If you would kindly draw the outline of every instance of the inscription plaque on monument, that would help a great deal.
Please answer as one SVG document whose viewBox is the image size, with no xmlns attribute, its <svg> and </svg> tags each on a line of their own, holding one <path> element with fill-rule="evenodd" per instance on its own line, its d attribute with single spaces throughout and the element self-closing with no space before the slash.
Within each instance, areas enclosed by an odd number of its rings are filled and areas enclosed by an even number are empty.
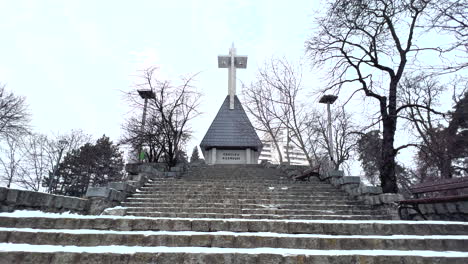
<svg viewBox="0 0 468 264">
<path fill-rule="evenodd" d="M 218 162 L 216 163 L 223 164 L 237 164 L 242 163 L 242 164 L 246 162 L 246 151 L 244 150 L 221 150 L 221 149 L 217 151 L 217 155 L 216 159 Z"/>
</svg>

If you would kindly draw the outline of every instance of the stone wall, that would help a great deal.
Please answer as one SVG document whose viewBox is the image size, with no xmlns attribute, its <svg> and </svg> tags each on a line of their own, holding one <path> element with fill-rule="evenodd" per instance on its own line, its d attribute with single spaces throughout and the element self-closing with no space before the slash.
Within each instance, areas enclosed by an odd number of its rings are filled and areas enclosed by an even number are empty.
<svg viewBox="0 0 468 264">
<path fill-rule="evenodd" d="M 124 215 L 125 211 L 118 207 L 128 196 L 136 192 L 137 189 L 143 186 L 152 178 L 179 177 L 185 170 L 184 164 L 179 164 L 175 167 L 167 168 L 165 163 L 128 163 L 125 168 L 128 174 L 126 181 L 118 182 L 112 182 L 105 186 L 88 188 L 86 196 L 90 201 L 89 214 L 120 215 Z"/>
<path fill-rule="evenodd" d="M 81 198 L 49 194 L 40 192 L 12 189 L 0 187 L 0 212 L 11 212 L 15 210 L 39 210 L 47 212 L 61 212 L 70 211 L 75 213 L 99 215 L 107 208 L 118 206 L 123 201 L 130 195 L 145 184 L 150 178 L 159 177 L 179 177 L 185 168 L 178 166 L 174 167 L 167 171 L 165 165 L 161 163 L 136 163 L 126 165 L 126 169 L 129 175 L 125 181 L 108 183 L 107 186 L 99 187 L 89 187 L 87 192 L 85 198 Z"/>
<path fill-rule="evenodd" d="M 334 170 L 326 172 L 321 172 L 319 178 L 321 181 L 325 181 L 342 190 L 352 197 L 363 202 L 363 203 L 371 206 L 375 209 L 384 211 L 395 220 L 399 219 L 397 208 L 397 201 L 403 200 L 403 196 L 400 194 L 395 194 L 383 193 L 381 187 L 363 185 L 359 176 L 344 176 L 344 172 L 339 170 Z M 308 167 L 290 166 L 284 165 L 279 168 L 285 172 L 289 177 L 299 175 Z"/>
<path fill-rule="evenodd" d="M 395 219 L 400 219 L 398 215 L 398 201 L 405 200 L 402 194 L 383 193 L 381 187 L 372 186 L 368 186 L 362 183 L 360 177 L 356 176 L 344 176 L 343 171 L 330 171 L 328 172 L 321 172 L 320 180 L 329 182 L 334 186 L 344 191 L 356 199 L 360 200 L 378 210 L 384 210 Z M 468 221 L 468 201 L 451 202 L 426 204 L 419 205 L 420 210 L 428 220 Z M 290 166 L 284 165 L 277 168 L 284 171 L 290 177 L 300 175 L 307 167 Z M 402 214 L 405 219 L 418 220 L 422 219 L 415 210 L 409 209 L 403 209 Z"/>
<path fill-rule="evenodd" d="M 86 214 L 89 207 L 89 200 L 75 197 L 71 197 L 31 191 L 6 188 L 0 186 L 0 212 L 11 212 L 15 210 L 39 210 L 49 212 L 60 212 L 69 211 L 77 213 Z"/>
<path fill-rule="evenodd" d="M 468 201 L 458 201 L 456 202 L 444 202 L 436 203 L 420 204 L 419 208 L 423 215 L 429 220 L 438 220 L 461 221 L 468 221 Z M 415 220 L 419 220 L 423 218 L 415 211 L 416 210 L 404 208 L 402 211 L 402 216 L 406 219 Z"/>
</svg>

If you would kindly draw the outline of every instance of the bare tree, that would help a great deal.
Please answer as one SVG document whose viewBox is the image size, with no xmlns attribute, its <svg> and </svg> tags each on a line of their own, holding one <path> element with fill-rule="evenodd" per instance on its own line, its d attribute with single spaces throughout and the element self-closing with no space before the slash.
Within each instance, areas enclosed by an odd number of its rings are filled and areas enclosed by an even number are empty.
<svg viewBox="0 0 468 264">
<path fill-rule="evenodd" d="M 333 150 L 335 159 L 333 159 L 333 169 L 337 170 L 349 160 L 354 149 L 357 143 L 357 134 L 355 133 L 358 129 L 353 123 L 349 113 L 345 112 L 344 108 L 341 109 L 334 112 L 332 118 L 333 142 L 334 150 Z M 330 141 L 328 135 L 328 121 L 325 114 L 320 114 L 316 116 L 314 128 L 317 130 L 318 140 L 318 144 L 325 150 L 330 149 Z"/>
<path fill-rule="evenodd" d="M 87 134 L 81 129 L 76 129 L 66 133 L 57 133 L 48 139 L 47 152 L 50 165 L 50 170 L 53 170 L 56 163 L 59 162 L 60 150 L 62 147 L 63 149 L 62 157 L 67 154 L 67 153 L 78 149 L 85 144 L 89 143 L 93 140 L 91 135 Z M 61 145 L 61 141 L 66 144 Z"/>
<path fill-rule="evenodd" d="M 145 127 L 142 132 L 135 129 L 135 127 L 127 129 L 127 138 L 134 139 L 138 138 L 144 140 L 144 145 L 153 146 L 162 152 L 162 157 L 169 166 L 174 166 L 177 162 L 177 158 L 181 156 L 182 147 L 190 137 L 191 133 L 189 121 L 200 114 L 197 110 L 200 103 L 200 94 L 192 84 L 196 75 L 181 78 L 181 84 L 177 85 L 173 85 L 170 81 L 159 80 L 156 75 L 157 67 L 152 67 L 143 71 L 142 79 L 142 83 L 136 86 L 139 89 L 147 89 L 153 91 L 156 96 L 148 101 L 147 118 L 146 126 L 152 128 L 149 130 Z M 127 93 L 126 97 L 135 108 L 141 108 L 141 100 L 135 92 Z"/>
<path fill-rule="evenodd" d="M 49 145 L 49 140 L 45 135 L 37 134 L 29 134 L 21 139 L 21 145 L 19 146 L 21 150 L 21 155 L 23 159 L 23 169 L 22 173 L 18 174 L 17 183 L 20 187 L 30 190 L 36 191 L 40 191 L 44 178 L 48 175 L 51 164 L 48 156 L 47 149 Z"/>
<path fill-rule="evenodd" d="M 450 35 L 454 39 L 448 46 L 439 48 L 442 53 L 455 51 L 459 51 L 456 60 L 453 60 L 442 67 L 443 72 L 450 72 L 462 70 L 468 67 L 468 8 L 468 2 L 465 0 L 439 0 L 435 1 L 431 1 L 430 5 L 433 11 L 430 15 L 430 23 L 428 27 L 430 29 L 435 29 L 437 33 Z"/>
<path fill-rule="evenodd" d="M 307 139 L 304 133 L 307 128 L 308 120 L 308 110 L 300 100 L 301 90 L 302 70 L 300 66 L 294 65 L 285 59 L 272 58 L 271 60 L 267 61 L 263 67 L 258 69 L 257 79 L 258 83 L 257 87 L 263 91 L 258 99 L 268 100 L 268 103 L 262 102 L 267 105 L 263 108 L 267 111 L 269 117 L 273 120 L 278 120 L 279 126 L 276 127 L 272 126 L 272 134 L 278 133 L 275 129 L 285 130 L 286 134 L 286 156 L 286 160 L 289 160 L 290 144 L 292 144 L 299 148 L 304 154 L 310 165 L 312 165 L 312 160 L 309 154 L 307 144 Z"/>
<path fill-rule="evenodd" d="M 149 162 L 159 162 L 162 156 L 163 152 L 163 146 L 164 138 L 161 132 L 161 128 L 160 121 L 158 120 L 156 115 L 151 115 L 147 121 L 147 125 L 143 126 L 140 118 L 132 117 L 126 120 L 122 127 L 124 133 L 120 141 L 121 144 L 125 144 L 130 146 L 132 153 L 138 153 L 141 144 L 143 143 L 146 148 L 146 152 L 147 156 L 144 161 Z"/>
<path fill-rule="evenodd" d="M 14 137 L 28 132 L 29 128 L 30 115 L 27 108 L 26 102 L 24 97 L 16 96 L 11 92 L 6 91 L 5 86 L 0 83 L 0 136 L 5 137 Z"/>
<path fill-rule="evenodd" d="M 318 126 L 317 120 L 320 114 L 319 112 L 313 112 L 308 116 L 308 120 L 305 127 L 304 136 L 306 142 L 307 150 L 311 157 L 317 164 L 321 164 L 321 169 L 327 171 L 330 169 L 328 165 L 329 159 L 329 154 L 328 149 L 324 148 L 322 134 Z"/>
<path fill-rule="evenodd" d="M 10 136 L 6 136 L 5 140 L 6 144 L 6 147 L 2 149 L 2 154 L 0 157 L 0 181 L 4 183 L 8 189 L 18 180 L 18 176 L 22 174 L 24 169 L 22 162 L 23 162 L 20 151 L 20 146 L 19 141 L 14 138 Z"/>
<path fill-rule="evenodd" d="M 400 94 L 399 84 L 407 68 L 408 63 L 415 61 L 419 53 L 430 48 L 418 47 L 415 43 L 415 32 L 422 23 L 422 17 L 425 13 L 430 0 L 339 0 L 330 2 L 326 15 L 317 19 L 318 29 L 315 35 L 306 42 L 306 47 L 313 60 L 314 65 L 319 68 L 324 67 L 329 70 L 329 82 L 325 90 L 354 89 L 353 95 L 357 92 L 363 92 L 366 96 L 375 100 L 379 108 L 379 118 L 383 128 L 383 136 L 381 152 L 381 162 L 379 170 L 382 189 L 387 193 L 394 193 L 398 191 L 397 180 L 395 174 L 396 163 L 395 158 L 398 152 L 407 146 L 394 147 L 394 142 L 398 116 L 401 112 L 410 107 L 426 107 L 413 104 L 397 105 Z"/>
<path fill-rule="evenodd" d="M 48 169 L 48 176 L 43 178 L 43 184 L 47 186 L 49 194 L 50 193 L 54 192 L 57 182 L 61 175 L 57 175 L 58 169 L 59 164 L 62 160 L 67 154 L 78 150 L 82 146 L 92 141 L 92 136 L 79 129 L 77 130 L 72 130 L 67 133 L 58 133 L 48 139 L 46 148 Z"/>
<path fill-rule="evenodd" d="M 279 119 L 277 107 L 275 96 L 275 89 L 260 79 L 265 76 L 260 74 L 258 81 L 247 86 L 243 86 L 243 95 L 245 99 L 244 105 L 250 115 L 254 117 L 255 128 L 265 134 L 267 139 L 274 145 L 278 155 L 280 164 L 283 163 L 283 156 L 278 142 L 281 140 L 281 127 L 283 117 Z"/>
<path fill-rule="evenodd" d="M 451 141 L 446 132 L 443 123 L 445 123 L 444 113 L 439 113 L 434 110 L 429 111 L 428 109 L 435 109 L 440 106 L 438 98 L 446 91 L 445 86 L 441 85 L 433 78 L 423 75 L 417 75 L 415 76 L 408 76 L 404 78 L 401 84 L 402 98 L 402 104 L 414 104 L 427 106 L 424 108 L 415 108 L 411 107 L 402 112 L 402 117 L 410 120 L 409 124 L 413 127 L 417 137 L 421 142 L 414 145 L 418 148 L 420 152 L 417 157 L 424 160 L 428 165 L 436 167 L 440 174 L 440 178 L 451 178 L 453 173 L 451 162 L 452 158 L 450 154 Z"/>
</svg>

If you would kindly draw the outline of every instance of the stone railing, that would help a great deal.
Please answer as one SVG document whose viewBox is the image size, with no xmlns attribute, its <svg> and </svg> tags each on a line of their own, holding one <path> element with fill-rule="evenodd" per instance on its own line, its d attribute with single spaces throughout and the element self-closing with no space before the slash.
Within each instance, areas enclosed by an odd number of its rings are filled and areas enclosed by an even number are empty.
<svg viewBox="0 0 468 264">
<path fill-rule="evenodd" d="M 330 170 L 332 171 L 325 172 L 321 171 L 319 179 L 327 182 L 344 191 L 352 197 L 363 202 L 363 203 L 371 206 L 376 209 L 385 211 L 394 219 L 399 219 L 397 211 L 397 201 L 403 200 L 403 196 L 400 194 L 383 193 L 381 187 L 372 186 L 368 186 L 361 182 L 361 178 L 357 176 L 344 176 L 344 172 L 340 170 Z M 300 175 L 301 172 L 309 167 L 303 166 L 293 166 L 283 165 L 278 168 L 283 170 L 290 178 L 296 175 Z"/>
<path fill-rule="evenodd" d="M 97 215 L 102 213 L 105 214 L 122 214 L 117 211 L 107 210 L 105 209 L 116 207 L 130 195 L 136 192 L 138 188 L 142 187 L 150 178 L 150 177 L 161 176 L 165 170 L 165 166 L 163 164 L 155 163 L 128 163 L 125 168 L 128 174 L 126 181 L 116 182 L 109 182 L 106 186 L 94 187 L 89 187 L 85 196 L 90 200 L 89 214 Z"/>
<path fill-rule="evenodd" d="M 62 212 L 69 211 L 82 214 L 86 214 L 88 212 L 90 204 L 88 199 L 84 199 L 75 197 L 64 196 L 32 191 L 13 189 L 0 187 L 0 212 L 11 212 L 15 210 L 39 210 L 49 212 Z"/>
<path fill-rule="evenodd" d="M 323 181 L 327 181 L 333 185 L 349 194 L 350 196 L 362 201 L 366 204 L 371 206 L 376 209 L 386 211 L 393 219 L 398 220 L 399 218 L 397 210 L 397 202 L 404 199 L 403 195 L 394 193 L 383 193 L 381 187 L 373 186 L 368 186 L 361 182 L 361 178 L 358 176 L 344 176 L 344 172 L 340 170 L 336 170 L 323 173 L 319 178 Z"/>
<path fill-rule="evenodd" d="M 164 163 L 128 163 L 125 168 L 128 174 L 127 180 L 120 182 L 110 182 L 107 186 L 97 187 L 89 187 L 86 196 L 90 201 L 89 214 L 124 215 L 125 211 L 118 207 L 128 196 L 134 193 L 141 187 L 147 183 L 150 178 L 180 177 L 184 170 L 184 166 L 178 165 L 180 166 L 171 167 L 168 171 Z"/>
<path fill-rule="evenodd" d="M 433 203 L 429 203 L 419 204 L 418 207 L 422 214 L 429 220 L 437 220 L 460 221 L 468 221 L 468 200 L 458 200 L 460 201 L 441 202 Z M 415 210 L 406 208 L 402 208 L 402 215 L 404 219 L 421 220 L 422 218 Z"/>
<path fill-rule="evenodd" d="M 111 182 L 102 187 L 89 187 L 84 198 L 56 195 L 38 192 L 0 187 L 0 212 L 10 212 L 16 210 L 39 210 L 49 212 L 61 212 L 70 211 L 76 213 L 97 215 L 103 213 L 106 208 L 118 206 L 128 196 L 136 192 L 138 188 L 142 187 L 150 178 L 167 177 L 179 177 L 184 171 L 184 166 L 171 167 L 168 171 L 163 163 L 137 163 L 126 165 L 128 176 L 125 181 L 115 182 Z M 107 210 L 106 214 L 113 214 L 111 210 Z"/>
</svg>

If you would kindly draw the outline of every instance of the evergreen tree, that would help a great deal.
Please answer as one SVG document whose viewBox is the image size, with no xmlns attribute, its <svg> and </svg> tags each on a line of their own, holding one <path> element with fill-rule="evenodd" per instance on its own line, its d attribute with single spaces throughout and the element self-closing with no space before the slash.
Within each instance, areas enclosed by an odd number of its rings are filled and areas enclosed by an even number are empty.
<svg viewBox="0 0 468 264">
<path fill-rule="evenodd" d="M 427 126 L 432 129 L 425 129 L 422 138 L 416 158 L 417 169 L 416 172 L 419 182 L 434 181 L 441 178 L 449 178 L 468 175 L 468 169 L 466 165 L 468 154 L 468 94 L 466 91 L 459 100 L 455 100 L 454 110 L 449 113 L 448 127 L 441 124 L 432 127 Z M 423 122 L 421 117 L 417 122 Z M 425 122 L 430 124 L 427 120 Z"/>
<path fill-rule="evenodd" d="M 378 181 L 379 168 L 381 159 L 380 156 L 381 142 L 380 131 L 374 130 L 362 135 L 357 142 L 358 161 L 360 161 L 366 177 L 370 182 L 371 184 L 376 185 Z"/>
<path fill-rule="evenodd" d="M 450 121 L 447 130 L 448 137 L 451 141 L 452 148 L 448 149 L 451 151 L 450 155 L 454 158 L 454 169 L 457 174 L 468 175 L 468 168 L 463 165 L 468 157 L 468 92 L 465 92 L 462 98 L 456 102 L 454 110 L 451 114 L 452 119 Z"/>
<path fill-rule="evenodd" d="M 192 152 L 190 160 L 191 164 L 192 162 L 196 162 L 200 160 L 198 149 L 198 148 L 199 147 L 195 146 Z"/>
<path fill-rule="evenodd" d="M 100 186 L 112 181 L 116 181 L 121 180 L 123 173 L 123 157 L 117 146 L 112 143 L 105 135 L 97 140 L 96 144 L 87 143 L 78 149 L 68 153 L 65 157 L 62 163 L 59 164 L 58 173 L 60 177 L 55 193 L 58 194 L 80 197 L 84 195 L 90 186 Z"/>
<path fill-rule="evenodd" d="M 380 184 L 379 173 L 379 167 L 381 166 L 382 158 L 381 154 L 380 149 L 382 145 L 382 141 L 381 132 L 377 130 L 374 130 L 362 135 L 357 142 L 358 159 L 360 162 L 365 174 L 365 177 L 371 184 L 376 186 Z M 399 187 L 401 192 L 406 190 L 409 184 L 410 180 L 410 176 L 408 171 L 401 164 L 397 163 L 395 168 Z"/>
</svg>

